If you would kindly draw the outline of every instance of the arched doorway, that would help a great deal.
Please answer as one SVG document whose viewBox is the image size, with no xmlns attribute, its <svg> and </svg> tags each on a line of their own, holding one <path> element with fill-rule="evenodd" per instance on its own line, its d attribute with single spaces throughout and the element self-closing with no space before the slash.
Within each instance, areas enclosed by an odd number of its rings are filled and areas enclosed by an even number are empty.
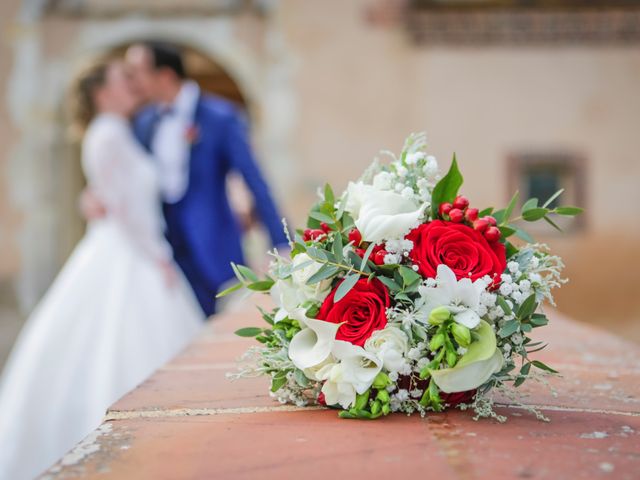
<svg viewBox="0 0 640 480">
<path fill-rule="evenodd" d="M 217 63 L 204 53 L 194 47 L 182 45 L 178 45 L 183 53 L 187 75 L 198 83 L 202 91 L 222 97 L 232 102 L 245 112 L 250 121 L 252 112 L 247 97 L 233 78 Z M 70 140 L 69 151 L 73 161 L 68 163 L 69 167 L 67 188 L 61 189 L 59 207 L 61 211 L 73 212 L 77 210 L 77 202 L 80 194 L 86 184 L 80 162 L 81 151 L 79 141 Z M 252 201 L 241 179 L 231 175 L 227 187 L 232 206 L 248 230 L 254 227 L 254 218 Z M 60 236 L 59 248 L 60 264 L 64 262 L 84 233 L 86 225 L 80 214 L 66 216 L 62 219 L 63 225 L 59 228 Z M 100 55 L 117 58 L 123 57 L 126 50 L 133 42 L 129 42 L 111 48 Z"/>
</svg>

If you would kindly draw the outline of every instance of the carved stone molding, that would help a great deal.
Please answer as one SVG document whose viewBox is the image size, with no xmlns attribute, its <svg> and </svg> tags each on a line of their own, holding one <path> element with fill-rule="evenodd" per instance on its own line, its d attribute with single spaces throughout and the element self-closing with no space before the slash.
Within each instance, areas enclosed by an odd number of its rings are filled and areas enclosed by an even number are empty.
<svg viewBox="0 0 640 480">
<path fill-rule="evenodd" d="M 640 9 L 621 9 L 603 10 L 590 9 L 568 10 L 520 9 L 475 9 L 427 10 L 413 9 L 409 7 L 406 11 L 404 22 L 412 40 L 418 44 L 460 44 L 464 45 L 493 44 L 631 44 L 640 43 Z"/>
</svg>

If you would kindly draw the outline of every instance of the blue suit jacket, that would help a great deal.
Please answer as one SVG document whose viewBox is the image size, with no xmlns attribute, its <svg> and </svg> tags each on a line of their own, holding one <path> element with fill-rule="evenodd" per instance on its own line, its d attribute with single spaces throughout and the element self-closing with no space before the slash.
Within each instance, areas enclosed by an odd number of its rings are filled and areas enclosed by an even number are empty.
<svg viewBox="0 0 640 480">
<path fill-rule="evenodd" d="M 184 272 L 205 312 L 209 315 L 215 311 L 215 295 L 222 284 L 234 276 L 229 262 L 243 263 L 240 225 L 230 207 L 226 193 L 226 176 L 233 169 L 241 174 L 253 195 L 259 216 L 268 231 L 274 246 L 286 244 L 281 218 L 250 148 L 246 126 L 241 115 L 230 102 L 214 96 L 201 95 L 195 112 L 194 125 L 199 134 L 191 146 L 189 182 L 186 194 L 176 203 L 163 205 L 167 226 L 167 237 L 173 248 L 175 259 Z M 134 123 L 134 131 L 142 143 L 149 149 L 157 121 L 155 109 L 147 109 L 139 114 Z"/>
</svg>

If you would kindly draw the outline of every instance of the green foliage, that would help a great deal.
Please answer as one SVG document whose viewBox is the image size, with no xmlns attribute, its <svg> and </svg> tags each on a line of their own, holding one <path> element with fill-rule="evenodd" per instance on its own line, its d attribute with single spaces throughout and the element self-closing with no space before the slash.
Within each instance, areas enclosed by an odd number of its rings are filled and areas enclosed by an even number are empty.
<svg viewBox="0 0 640 480">
<path fill-rule="evenodd" d="M 459 190 L 463 183 L 463 178 L 459 170 L 455 154 L 448 172 L 436 185 L 433 190 L 431 198 L 431 206 L 433 219 L 438 217 L 438 210 L 441 203 L 449 202 L 453 202 Z"/>
<path fill-rule="evenodd" d="M 263 329 L 258 327 L 245 327 L 235 331 L 236 336 L 247 337 L 255 337 L 263 332 Z"/>
<path fill-rule="evenodd" d="M 334 298 L 334 302 L 337 302 L 344 298 L 355 285 L 359 279 L 360 275 L 356 273 L 348 274 L 343 281 L 338 287 L 335 294 Z"/>
</svg>

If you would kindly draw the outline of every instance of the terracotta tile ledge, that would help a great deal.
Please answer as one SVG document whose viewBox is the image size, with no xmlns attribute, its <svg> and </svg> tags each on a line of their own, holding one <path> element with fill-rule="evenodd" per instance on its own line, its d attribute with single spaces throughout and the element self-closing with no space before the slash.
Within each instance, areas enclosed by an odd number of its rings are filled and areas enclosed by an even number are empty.
<svg viewBox="0 0 640 480">
<path fill-rule="evenodd" d="M 421 474 L 429 478 L 465 479 L 504 478 L 567 479 L 589 478 L 640 479 L 640 349 L 636 345 L 552 312 L 550 326 L 542 331 L 551 345 L 536 357 L 559 368 L 564 378 L 551 381 L 556 393 L 533 382 L 522 386 L 523 403 L 534 405 L 552 420 L 544 423 L 505 400 L 499 411 L 510 418 L 502 426 L 491 420 L 473 421 L 471 413 L 455 411 L 425 417 L 396 415 L 374 422 L 340 420 L 331 410 L 280 405 L 269 397 L 267 378 L 229 381 L 224 374 L 234 370 L 234 362 L 253 341 L 232 336 L 239 327 L 259 324 L 259 317 L 252 308 L 230 311 L 212 321 L 186 350 L 108 410 L 103 424 L 40 478 L 50 479 L 228 479 L 339 478 L 368 479 Z"/>
</svg>

